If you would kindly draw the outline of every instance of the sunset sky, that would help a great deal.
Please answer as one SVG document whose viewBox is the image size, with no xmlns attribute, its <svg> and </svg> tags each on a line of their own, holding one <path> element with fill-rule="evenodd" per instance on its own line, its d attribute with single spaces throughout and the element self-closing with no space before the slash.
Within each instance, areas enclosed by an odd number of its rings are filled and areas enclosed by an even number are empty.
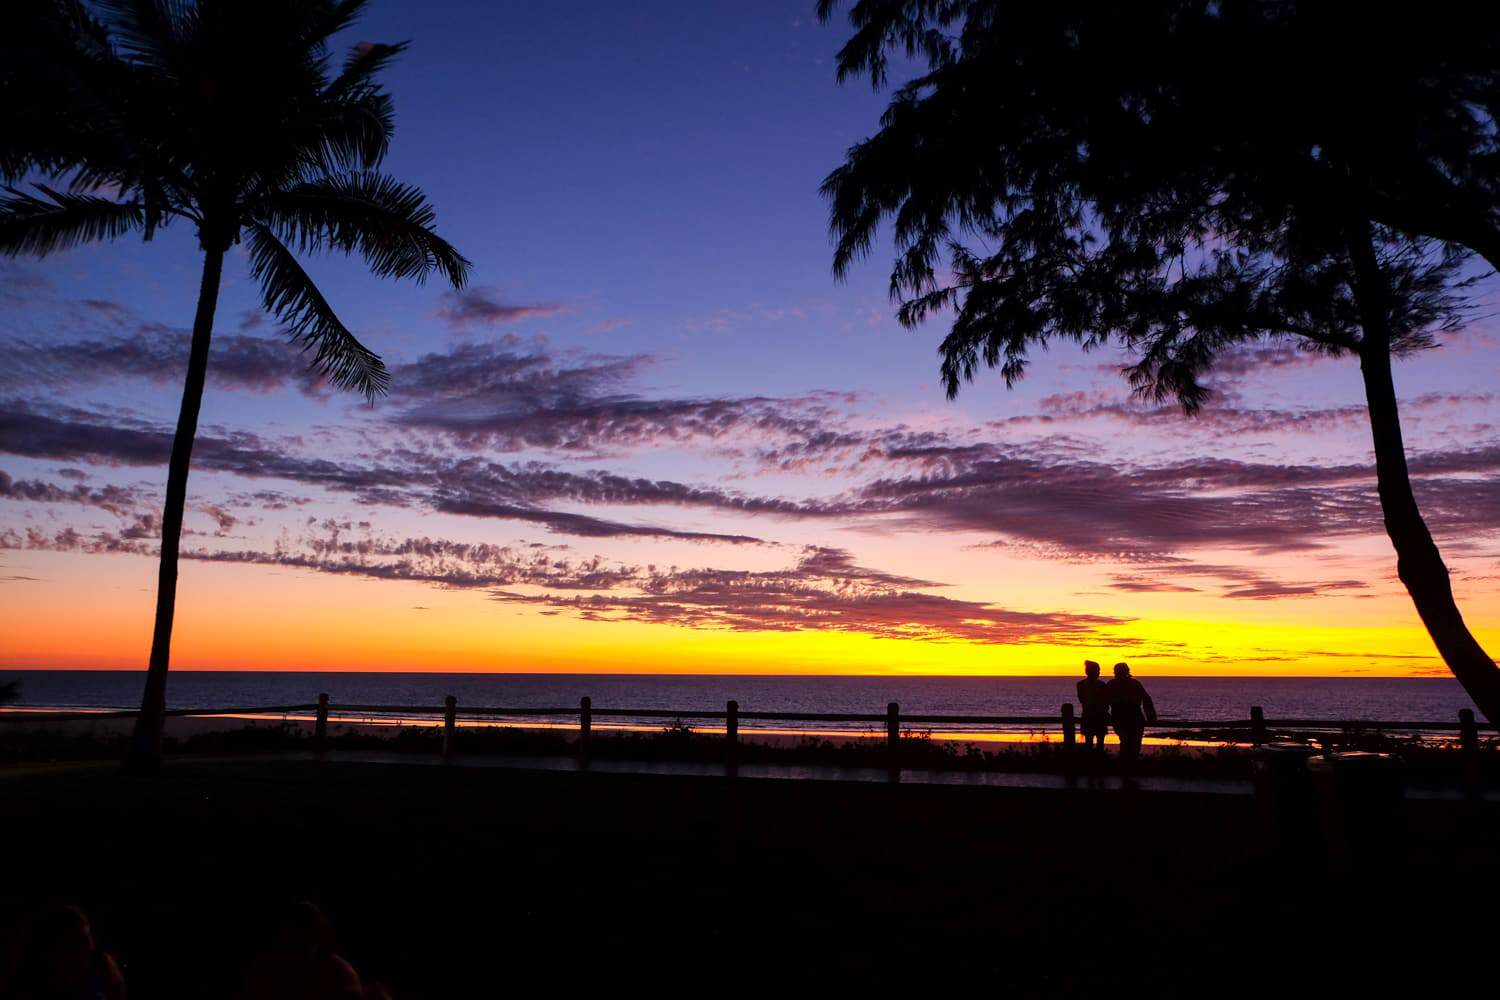
<svg viewBox="0 0 1500 1000">
<path fill-rule="evenodd" d="M 490 5 L 382 3 L 345 40 L 415 41 L 387 78 L 399 115 L 389 171 L 429 193 L 444 234 L 476 263 L 465 293 L 379 281 L 342 258 L 309 264 L 342 319 L 390 364 L 395 387 L 373 406 L 322 387 L 258 305 L 241 248 L 228 259 L 192 480 L 174 649 L 175 667 L 612 672 L 1072 673 L 1082 659 L 1130 660 L 1142 674 L 1445 674 L 1399 582 L 1381 523 L 1357 368 L 1273 343 L 1226 358 L 1213 379 L 1217 395 L 1199 418 L 1132 401 L 1116 355 L 1052 349 L 1013 392 L 989 374 L 949 403 L 937 379 L 941 319 L 914 333 L 897 325 L 887 293 L 888 246 L 835 284 L 819 182 L 876 123 L 884 97 L 832 79 L 842 29 L 813 21 L 811 0 L 749 3 Z M 180 223 L 144 245 L 134 239 L 38 260 L 0 261 L 0 667 L 144 668 L 149 644 L 160 502 L 199 274 L 195 237 Z M 1500 648 L 1500 322 L 1483 309 L 1473 326 L 1397 370 L 1418 497 L 1449 561 L 1461 607 L 1482 644 Z"/>
</svg>

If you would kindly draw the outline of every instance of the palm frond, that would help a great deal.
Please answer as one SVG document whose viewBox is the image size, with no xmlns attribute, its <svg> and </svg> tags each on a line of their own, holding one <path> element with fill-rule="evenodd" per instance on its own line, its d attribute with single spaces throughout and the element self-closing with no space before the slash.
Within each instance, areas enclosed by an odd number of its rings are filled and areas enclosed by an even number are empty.
<svg viewBox="0 0 1500 1000">
<path fill-rule="evenodd" d="M 339 76 L 334 79 L 324 91 L 325 98 L 338 99 L 355 92 L 358 88 L 373 86 L 373 77 L 386 68 L 409 47 L 409 42 L 393 43 L 363 43 L 355 47 L 349 55 Z"/>
<path fill-rule="evenodd" d="M 394 109 L 389 95 L 372 88 L 364 88 L 361 92 L 317 104 L 312 111 L 289 124 L 289 137 L 305 166 L 303 176 L 311 179 L 334 173 L 372 170 L 378 167 L 386 155 L 394 128 Z"/>
<path fill-rule="evenodd" d="M 359 254 L 379 277 L 412 278 L 421 283 L 436 269 L 457 289 L 466 284 L 470 262 L 434 231 L 435 213 L 420 190 L 377 173 L 354 173 L 310 181 L 267 196 L 252 212 L 257 221 L 262 222 L 281 240 L 307 253 L 330 249 Z"/>
<path fill-rule="evenodd" d="M 322 0 L 322 2 L 311 4 L 304 41 L 310 46 L 322 46 L 330 36 L 350 26 L 360 15 L 368 4 L 368 0 L 341 0 L 335 4 Z"/>
<path fill-rule="evenodd" d="M 0 34 L 0 181 L 15 183 L 38 171 L 52 176 L 72 169 L 99 149 L 98 125 L 113 111 L 101 96 L 120 94 L 114 76 L 120 65 L 105 29 L 79 0 L 31 0 Z"/>
<path fill-rule="evenodd" d="M 362 345 L 337 317 L 322 294 L 291 252 L 266 225 L 253 223 L 246 229 L 245 240 L 250 254 L 252 275 L 260 283 L 264 307 L 286 325 L 306 351 L 314 351 L 312 365 L 336 388 L 358 390 L 371 400 L 389 390 L 390 376 L 380 357 Z"/>
<path fill-rule="evenodd" d="M 175 60 L 183 40 L 191 35 L 197 18 L 197 4 L 186 0 L 98 0 L 97 6 L 103 14 L 111 35 L 120 53 L 133 62 L 162 69 L 168 69 Z"/>
<path fill-rule="evenodd" d="M 4 187 L 9 197 L 0 198 L 0 254 L 11 256 L 26 254 L 41 256 L 71 248 L 80 244 L 112 239 L 144 226 L 145 214 L 141 204 L 134 202 L 120 202 L 94 195 L 57 191 L 41 185 L 35 187 L 46 197 L 39 197 L 12 187 Z"/>
</svg>

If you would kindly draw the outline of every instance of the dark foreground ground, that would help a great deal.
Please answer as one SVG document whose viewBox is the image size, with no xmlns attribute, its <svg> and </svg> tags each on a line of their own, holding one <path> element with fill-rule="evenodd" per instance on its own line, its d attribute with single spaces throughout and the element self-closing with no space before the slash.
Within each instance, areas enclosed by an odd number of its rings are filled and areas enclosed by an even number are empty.
<svg viewBox="0 0 1500 1000">
<path fill-rule="evenodd" d="M 133 997 L 227 996 L 270 907 L 298 897 L 318 901 L 335 921 L 341 950 L 367 978 L 384 980 L 398 997 L 490 996 L 560 991 L 677 994 L 975 990 L 998 995 L 1257 996 L 1448 994 L 1493 983 L 1500 863 L 1500 820 L 1495 803 L 1409 802 L 1378 858 L 1350 875 L 1332 876 L 1315 860 L 1278 857 L 1267 848 L 1249 797 L 844 784 L 305 762 L 174 762 L 158 780 L 121 779 L 110 767 L 0 773 L 0 908 L 7 920 L 48 898 L 66 898 L 87 908 L 104 943 L 123 960 Z"/>
</svg>

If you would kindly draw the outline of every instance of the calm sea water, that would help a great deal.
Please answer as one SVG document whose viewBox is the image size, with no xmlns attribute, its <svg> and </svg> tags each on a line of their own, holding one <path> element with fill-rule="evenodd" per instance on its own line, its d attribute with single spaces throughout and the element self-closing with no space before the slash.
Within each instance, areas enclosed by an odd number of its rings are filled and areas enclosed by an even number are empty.
<svg viewBox="0 0 1500 1000">
<path fill-rule="evenodd" d="M 728 699 L 738 700 L 741 710 L 822 713 L 881 713 L 892 700 L 906 713 L 952 714 L 1053 715 L 1074 696 L 1074 677 L 855 677 L 262 672 L 181 672 L 171 675 L 168 699 L 173 708 L 221 708 L 312 703 L 324 691 L 334 703 L 438 707 L 450 693 L 465 707 L 574 707 L 587 694 L 596 708 L 679 709 L 687 719 L 693 711 L 722 711 Z M 1453 678 L 1155 678 L 1142 676 L 1163 718 L 1224 720 L 1248 718 L 1250 705 L 1261 705 L 1269 718 L 1380 719 L 1451 722 L 1471 702 Z M 0 671 L 0 681 L 20 680 L 20 708 L 125 709 L 138 707 L 143 675 L 137 672 L 93 671 Z"/>
</svg>

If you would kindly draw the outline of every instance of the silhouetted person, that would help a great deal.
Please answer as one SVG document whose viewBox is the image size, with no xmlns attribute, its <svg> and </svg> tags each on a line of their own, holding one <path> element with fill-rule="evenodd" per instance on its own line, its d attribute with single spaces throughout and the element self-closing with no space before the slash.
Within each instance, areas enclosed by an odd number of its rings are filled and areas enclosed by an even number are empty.
<svg viewBox="0 0 1500 1000">
<path fill-rule="evenodd" d="M 277 916 L 271 939 L 249 967 L 239 996 L 240 1000 L 352 1000 L 366 996 L 359 975 L 350 963 L 335 952 L 333 929 L 321 910 L 311 902 L 299 901 L 285 906 Z"/>
<path fill-rule="evenodd" d="M 88 918 L 75 906 L 63 904 L 51 907 L 37 915 L 27 927 L 13 981 L 0 984 L 0 992 L 17 1000 L 124 1000 L 127 994 L 123 976 L 112 955 L 98 947 Z"/>
<path fill-rule="evenodd" d="M 1132 677 L 1128 665 L 1122 662 L 1114 666 L 1114 678 L 1106 685 L 1112 721 L 1121 744 L 1120 757 L 1122 764 L 1132 764 L 1139 755 L 1146 724 L 1156 722 L 1156 714 L 1153 702 L 1141 683 Z"/>
<path fill-rule="evenodd" d="M 1100 664 L 1091 660 L 1085 660 L 1086 677 L 1077 683 L 1076 689 L 1081 712 L 1080 726 L 1086 748 L 1102 753 L 1110 719 L 1110 706 L 1107 684 L 1102 681 Z"/>
</svg>

